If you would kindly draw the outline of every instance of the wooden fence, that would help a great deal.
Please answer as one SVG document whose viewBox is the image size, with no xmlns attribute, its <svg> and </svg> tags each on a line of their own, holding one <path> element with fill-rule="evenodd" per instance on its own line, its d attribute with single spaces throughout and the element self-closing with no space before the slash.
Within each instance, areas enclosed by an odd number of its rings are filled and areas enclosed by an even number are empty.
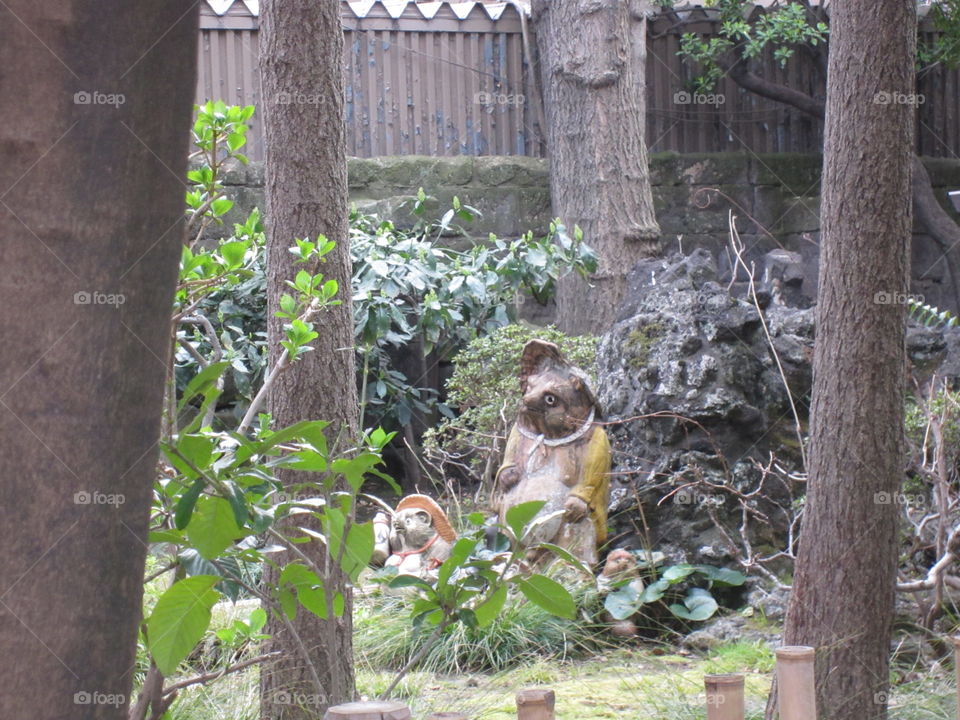
<svg viewBox="0 0 960 720">
<path fill-rule="evenodd" d="M 469 12 L 448 3 L 432 7 L 429 19 L 419 5 L 408 3 L 396 17 L 378 0 L 362 16 L 343 1 L 344 49 L 348 152 L 353 156 L 406 155 L 544 155 L 545 147 L 538 119 L 541 115 L 526 49 L 535 55 L 536 44 L 530 25 L 525 38 L 520 16 L 512 4 L 490 10 L 477 3 Z M 714 33 L 718 24 L 714 10 L 696 9 L 688 12 L 664 11 L 648 24 L 646 143 L 651 151 L 708 152 L 747 150 L 755 152 L 820 152 L 822 141 L 822 123 L 792 109 L 749 93 L 724 76 L 711 96 L 697 96 L 692 89 L 697 69 L 683 62 L 678 53 L 683 32 Z M 202 4 L 197 100 L 219 99 L 238 104 L 262 104 L 258 70 L 257 17 L 238 0 L 222 16 Z M 960 72 L 940 66 L 917 78 L 917 149 L 922 155 L 960 157 Z M 799 53 L 783 67 L 769 54 L 755 61 L 755 73 L 822 98 L 825 85 L 819 68 L 807 55 Z M 248 150 L 251 159 L 263 159 L 260 124 L 254 119 Z M 919 41 L 929 41 L 936 32 L 925 22 Z M 286 96 L 278 101 L 309 102 L 317 99 Z"/>
</svg>

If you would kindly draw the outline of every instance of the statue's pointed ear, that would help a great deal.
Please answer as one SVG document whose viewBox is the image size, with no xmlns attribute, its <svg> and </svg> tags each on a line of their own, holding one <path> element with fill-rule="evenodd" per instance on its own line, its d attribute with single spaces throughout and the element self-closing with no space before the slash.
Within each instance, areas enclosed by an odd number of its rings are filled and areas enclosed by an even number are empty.
<svg viewBox="0 0 960 720">
<path fill-rule="evenodd" d="M 520 374 L 521 392 L 526 393 L 528 378 L 541 372 L 548 363 L 564 366 L 567 364 L 556 344 L 541 340 L 535 339 L 527 342 L 524 347 L 521 357 L 521 370 Z"/>
</svg>

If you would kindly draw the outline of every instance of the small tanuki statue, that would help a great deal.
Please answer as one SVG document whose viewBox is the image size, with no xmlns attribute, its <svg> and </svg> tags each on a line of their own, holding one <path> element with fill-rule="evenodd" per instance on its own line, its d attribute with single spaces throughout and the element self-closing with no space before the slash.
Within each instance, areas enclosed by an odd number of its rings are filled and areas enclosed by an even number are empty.
<svg viewBox="0 0 960 720">
<path fill-rule="evenodd" d="M 374 520 L 375 539 L 374 564 L 381 564 L 387 567 L 397 567 L 398 573 L 425 577 L 435 576 L 437 568 L 449 557 L 452 545 L 456 539 L 456 534 L 442 508 L 430 496 L 413 494 L 405 497 L 399 502 L 390 521 L 384 513 L 378 513 Z"/>
<path fill-rule="evenodd" d="M 494 489 L 494 505 L 502 523 L 509 508 L 522 503 L 539 500 L 547 503 L 534 520 L 527 538 L 528 543 L 549 542 L 565 548 L 586 563 L 598 563 L 598 546 L 606 540 L 609 495 L 610 447 L 604 428 L 596 424 L 600 410 L 584 372 L 568 364 L 555 344 L 540 340 L 531 340 L 524 347 L 521 360 L 522 405 L 507 442 L 504 461 L 497 474 Z M 535 554 L 527 558 L 535 563 L 538 559 Z"/>
</svg>

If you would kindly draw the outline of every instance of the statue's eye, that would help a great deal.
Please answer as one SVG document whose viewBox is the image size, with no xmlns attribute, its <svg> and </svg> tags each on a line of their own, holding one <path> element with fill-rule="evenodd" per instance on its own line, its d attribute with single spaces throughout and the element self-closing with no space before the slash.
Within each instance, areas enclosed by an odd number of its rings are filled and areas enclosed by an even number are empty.
<svg viewBox="0 0 960 720">
<path fill-rule="evenodd" d="M 547 406 L 551 407 L 555 406 L 557 402 L 557 398 L 552 394 L 548 393 L 544 395 L 544 401 Z"/>
</svg>

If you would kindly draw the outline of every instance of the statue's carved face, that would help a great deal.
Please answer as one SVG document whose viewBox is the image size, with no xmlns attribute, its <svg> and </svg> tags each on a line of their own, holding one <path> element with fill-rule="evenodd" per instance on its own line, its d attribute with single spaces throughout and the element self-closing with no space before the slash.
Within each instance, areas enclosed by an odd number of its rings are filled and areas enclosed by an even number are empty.
<svg viewBox="0 0 960 720">
<path fill-rule="evenodd" d="M 564 370 L 551 369 L 528 377 L 522 403 L 521 415 L 528 428 L 549 437 L 562 437 L 575 431 L 586 421 L 593 403 L 580 378 Z"/>
<path fill-rule="evenodd" d="M 556 345 L 540 340 L 531 340 L 525 345 L 521 359 L 521 385 L 523 396 L 520 417 L 525 426 L 532 431 L 550 438 L 560 438 L 574 432 L 584 424 L 595 405 L 595 401 L 580 372 L 573 368 L 565 361 Z"/>
<path fill-rule="evenodd" d="M 422 547 L 433 538 L 435 532 L 432 517 L 426 511 L 414 508 L 408 508 L 395 513 L 393 521 L 394 528 L 405 549 L 414 549 Z"/>
</svg>

